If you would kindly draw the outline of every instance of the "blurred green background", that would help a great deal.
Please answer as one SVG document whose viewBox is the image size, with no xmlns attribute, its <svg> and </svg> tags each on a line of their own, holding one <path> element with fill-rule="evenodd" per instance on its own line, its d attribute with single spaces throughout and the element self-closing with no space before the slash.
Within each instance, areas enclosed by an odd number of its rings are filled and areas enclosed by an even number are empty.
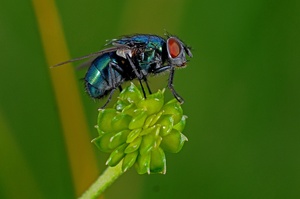
<svg viewBox="0 0 300 199">
<path fill-rule="evenodd" d="M 197 198 L 213 199 L 228 198 L 273 198 L 300 198 L 300 59 L 300 14 L 300 1 L 232 0 L 227 1 L 189 0 L 147 1 L 131 0 L 125 1 L 93 0 L 77 1 L 65 0 L 56 2 L 67 44 L 71 57 L 78 57 L 102 49 L 105 40 L 132 33 L 150 33 L 163 35 L 165 29 L 171 33 L 177 35 L 193 48 L 193 56 L 187 68 L 176 72 L 175 77 L 175 89 L 185 98 L 184 111 L 189 118 L 184 134 L 190 139 L 179 154 L 167 154 L 167 175 L 138 175 L 133 168 L 105 192 L 105 199 L 128 198 L 132 199 Z M 55 97 L 37 20 L 32 1 L 0 1 L 0 36 L 1 52 L 0 81 L 0 198 L 39 198 L 43 199 L 64 198 L 76 198 L 76 193 L 69 161 Z M 88 137 L 92 139 L 98 135 L 94 127 L 98 109 L 104 101 L 93 101 L 85 94 L 81 79 L 86 71 L 74 69 L 89 131 Z M 107 156 L 101 153 L 90 143 L 82 144 L 92 146 L 99 172 L 105 169 L 104 163 Z M 155 89 L 166 87 L 167 75 L 149 79 Z M 167 91 L 169 100 L 172 95 Z M 98 176 L 91 176 L 94 180 Z"/>
</svg>

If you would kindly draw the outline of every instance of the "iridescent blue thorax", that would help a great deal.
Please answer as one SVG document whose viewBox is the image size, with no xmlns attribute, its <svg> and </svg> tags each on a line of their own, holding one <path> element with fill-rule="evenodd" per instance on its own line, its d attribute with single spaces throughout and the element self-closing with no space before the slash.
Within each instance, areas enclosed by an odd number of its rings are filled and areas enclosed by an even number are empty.
<svg viewBox="0 0 300 199">
<path fill-rule="evenodd" d="M 126 45 L 132 46 L 137 45 L 135 46 L 141 45 L 146 47 L 144 48 L 151 49 L 149 48 L 161 49 L 161 47 L 167 42 L 162 37 L 154 35 L 144 35 L 140 34 L 142 35 L 136 35 L 129 37 L 124 37 L 120 39 L 113 41 L 113 43 L 125 44 Z"/>
<path fill-rule="evenodd" d="M 135 36 L 128 37 L 124 37 L 118 40 L 116 40 L 112 42 L 113 44 L 124 45 L 131 47 L 135 47 L 139 49 L 137 53 L 132 56 L 140 65 L 141 69 L 145 70 L 146 73 L 151 72 L 147 70 L 149 70 L 153 64 L 160 63 L 160 64 L 164 62 L 165 61 L 167 52 L 166 47 L 166 41 L 162 37 L 154 35 L 133 35 Z"/>
</svg>

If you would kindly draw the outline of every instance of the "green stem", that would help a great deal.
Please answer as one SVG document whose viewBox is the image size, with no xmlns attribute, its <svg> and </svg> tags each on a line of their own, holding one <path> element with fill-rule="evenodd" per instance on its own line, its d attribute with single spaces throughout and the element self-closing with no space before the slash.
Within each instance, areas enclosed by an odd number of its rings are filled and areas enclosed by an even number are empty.
<svg viewBox="0 0 300 199">
<path fill-rule="evenodd" d="M 122 173 L 123 175 L 122 166 L 122 162 L 123 162 L 122 160 L 119 164 L 114 167 L 109 167 L 105 170 L 103 174 L 98 177 L 98 178 L 88 189 L 79 199 L 94 199 L 96 198 L 105 191 L 105 189 L 109 187 Z"/>
</svg>

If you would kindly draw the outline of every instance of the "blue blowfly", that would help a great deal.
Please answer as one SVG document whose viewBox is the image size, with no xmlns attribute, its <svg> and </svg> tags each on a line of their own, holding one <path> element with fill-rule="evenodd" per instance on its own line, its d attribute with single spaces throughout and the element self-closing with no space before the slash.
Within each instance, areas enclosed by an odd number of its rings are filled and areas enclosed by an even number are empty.
<svg viewBox="0 0 300 199">
<path fill-rule="evenodd" d="M 109 47 L 100 51 L 81 57 L 73 59 L 54 65 L 53 67 L 59 66 L 68 63 L 88 58 L 93 58 L 82 65 L 89 66 L 89 67 L 84 78 L 85 83 L 85 87 L 89 95 L 93 98 L 100 99 L 108 94 L 108 99 L 102 107 L 103 108 L 108 104 L 111 99 L 112 95 L 117 88 L 122 89 L 121 85 L 125 81 L 130 81 L 134 79 L 138 79 L 140 83 L 145 99 L 146 95 L 142 82 L 145 82 L 150 95 L 151 91 L 147 81 L 147 78 L 149 74 L 155 75 L 166 71 L 170 71 L 168 82 L 168 87 L 174 96 L 180 103 L 184 102 L 183 98 L 176 92 L 173 86 L 174 73 L 176 68 L 183 68 L 187 65 L 186 54 L 190 57 L 193 57 L 190 48 L 186 45 L 177 37 L 167 34 L 165 38 L 156 35 L 144 34 L 135 34 L 137 35 L 125 36 L 119 39 L 112 40 L 108 43 Z"/>
</svg>

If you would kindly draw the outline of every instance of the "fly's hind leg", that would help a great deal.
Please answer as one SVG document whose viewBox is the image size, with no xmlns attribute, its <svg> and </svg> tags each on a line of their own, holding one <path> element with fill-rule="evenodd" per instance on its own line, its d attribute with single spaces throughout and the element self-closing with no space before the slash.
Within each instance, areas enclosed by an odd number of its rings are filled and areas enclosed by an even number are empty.
<svg viewBox="0 0 300 199">
<path fill-rule="evenodd" d="M 109 77 L 106 81 L 108 82 L 109 86 L 113 87 L 112 88 L 109 94 L 106 102 L 105 103 L 100 109 L 104 109 L 111 100 L 113 94 L 117 88 L 119 88 L 121 92 L 122 88 L 121 85 L 118 85 L 118 82 L 116 78 L 116 74 L 115 74 L 117 70 L 114 68 L 118 67 L 121 68 L 117 65 L 112 63 L 109 63 L 109 67 L 110 79 Z"/>
<path fill-rule="evenodd" d="M 111 90 L 108 96 L 108 98 L 104 105 L 102 105 L 102 107 L 97 110 L 99 110 L 104 109 L 111 100 L 113 94 L 116 89 L 117 88 L 115 88 Z"/>
<path fill-rule="evenodd" d="M 123 89 L 121 85 L 119 86 L 118 87 L 120 92 L 122 92 Z"/>
</svg>

